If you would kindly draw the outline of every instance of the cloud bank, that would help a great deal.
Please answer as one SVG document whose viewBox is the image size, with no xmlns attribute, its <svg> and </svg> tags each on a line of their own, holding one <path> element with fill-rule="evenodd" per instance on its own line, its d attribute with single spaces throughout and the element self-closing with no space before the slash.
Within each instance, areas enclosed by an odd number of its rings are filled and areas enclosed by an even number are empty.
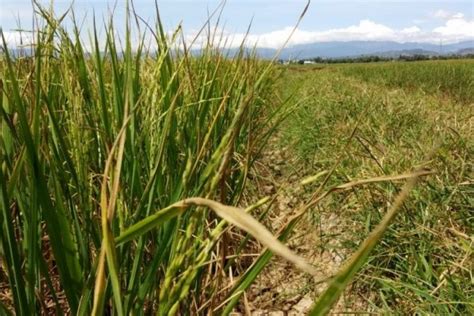
<svg viewBox="0 0 474 316">
<path fill-rule="evenodd" d="M 3 35 L 5 38 L 6 43 L 10 48 L 13 47 L 26 46 L 30 45 L 33 41 L 31 33 L 22 32 L 16 31 L 3 31 Z M 1 37 L 0 38 L 0 48 L 3 47 L 3 43 Z"/>
<path fill-rule="evenodd" d="M 451 13 L 441 10 L 434 13 L 438 19 L 443 20 L 443 24 L 430 30 L 424 30 L 417 26 L 413 26 L 400 29 L 395 29 L 379 23 L 369 20 L 361 20 L 359 24 L 350 26 L 343 28 L 338 28 L 321 31 L 310 31 L 301 29 L 297 29 L 291 38 L 288 44 L 290 46 L 320 42 L 341 41 L 393 41 L 403 43 L 407 42 L 438 43 L 448 44 L 464 41 L 474 40 L 474 19 L 466 19 L 462 13 Z M 255 45 L 264 48 L 278 48 L 282 46 L 291 33 L 294 27 L 285 27 L 285 28 L 267 33 L 261 34 L 251 34 L 247 36 L 246 41 L 247 45 L 251 46 Z M 217 38 L 222 38 L 226 41 L 228 46 L 232 47 L 239 46 L 246 34 L 221 32 Z M 202 36 L 198 39 L 196 44 L 205 43 L 207 36 Z M 187 39 L 189 43 L 194 36 L 189 35 Z"/>
<path fill-rule="evenodd" d="M 369 20 L 361 20 L 357 25 L 320 31 L 312 31 L 297 29 L 288 42 L 288 46 L 321 42 L 340 41 L 393 41 L 402 43 L 411 42 L 430 43 L 437 44 L 441 43 L 446 44 L 474 40 L 474 19 L 468 19 L 461 13 L 456 13 L 439 10 L 430 15 L 442 25 L 426 31 L 418 26 L 413 26 L 397 29 Z M 246 46 L 257 46 L 263 48 L 281 48 L 294 28 L 289 26 L 278 30 L 261 34 L 229 33 L 219 29 L 214 36 L 216 45 L 230 48 L 240 46 L 245 41 Z M 27 46 L 31 41 L 31 35 L 26 33 L 4 32 L 9 47 L 19 46 L 21 42 Z M 185 36 L 185 40 L 188 44 L 194 41 L 194 49 L 208 42 L 208 35 L 197 36 L 192 32 Z"/>
<path fill-rule="evenodd" d="M 452 12 L 440 9 L 431 14 L 432 17 L 438 19 L 448 20 L 453 19 L 462 19 L 464 18 L 464 14 L 460 13 Z"/>
</svg>

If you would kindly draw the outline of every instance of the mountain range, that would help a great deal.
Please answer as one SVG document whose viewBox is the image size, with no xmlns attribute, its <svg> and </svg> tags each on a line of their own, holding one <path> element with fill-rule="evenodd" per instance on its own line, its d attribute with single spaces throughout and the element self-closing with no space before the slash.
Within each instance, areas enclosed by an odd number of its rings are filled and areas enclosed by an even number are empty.
<svg viewBox="0 0 474 316">
<path fill-rule="evenodd" d="M 402 55 L 425 55 L 429 56 L 450 55 L 466 55 L 474 53 L 474 40 L 444 45 L 440 44 L 420 43 L 415 42 L 401 43 L 390 41 L 370 41 L 320 42 L 308 44 L 296 45 L 284 48 L 281 52 L 279 58 L 283 60 L 296 60 L 309 59 L 318 57 L 325 58 L 346 58 L 366 56 L 395 57 Z M 270 48 L 257 48 L 256 50 L 259 57 L 266 59 L 270 59 L 274 57 L 278 50 Z M 226 49 L 223 52 L 231 56 L 239 52 L 238 48 Z M 20 50 L 16 49 L 10 49 L 11 55 L 16 56 L 20 55 Z M 28 49 L 22 51 L 22 55 L 33 55 L 32 51 Z M 196 55 L 200 55 L 200 49 L 192 50 L 192 54 Z M 2 51 L 0 48 L 0 56 Z"/>
<path fill-rule="evenodd" d="M 474 50 L 474 40 L 472 41 L 465 41 L 457 43 L 445 45 L 441 44 L 419 43 L 415 42 L 401 43 L 390 41 L 358 41 L 336 42 L 322 42 L 307 44 L 297 45 L 285 48 L 281 51 L 280 58 L 284 60 L 293 59 L 306 59 L 318 57 L 327 58 L 334 58 L 353 57 L 373 55 L 374 56 L 397 56 L 405 54 L 410 55 L 414 54 L 431 55 L 439 55 L 462 54 Z M 263 58 L 272 58 L 276 53 L 277 49 L 259 48 L 257 50 L 258 55 Z"/>
</svg>

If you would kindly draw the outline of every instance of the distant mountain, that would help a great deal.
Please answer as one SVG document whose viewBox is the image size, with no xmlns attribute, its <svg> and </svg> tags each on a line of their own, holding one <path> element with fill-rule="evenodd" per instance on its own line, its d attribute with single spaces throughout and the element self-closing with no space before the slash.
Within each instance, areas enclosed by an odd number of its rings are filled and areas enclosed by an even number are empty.
<svg viewBox="0 0 474 316">
<path fill-rule="evenodd" d="M 25 48 L 8 48 L 9 55 L 12 57 L 17 57 L 32 56 L 34 53 L 32 48 L 27 47 Z M 2 45 L 0 43 L 0 56 L 5 53 Z"/>
<path fill-rule="evenodd" d="M 429 56 L 437 56 L 441 55 L 438 52 L 421 49 L 408 49 L 406 50 L 387 51 L 377 52 L 366 56 L 376 56 L 386 58 L 397 58 L 401 56 L 414 56 L 418 55 Z"/>
<path fill-rule="evenodd" d="M 293 46 L 284 48 L 280 56 L 281 59 L 305 59 L 318 57 L 329 58 L 355 57 L 365 55 L 399 54 L 404 52 L 413 53 L 417 51 L 429 55 L 437 55 L 454 54 L 461 50 L 466 49 L 474 48 L 474 41 L 468 41 L 452 44 L 440 45 L 425 43 L 401 43 L 389 41 L 350 41 L 346 42 L 323 42 Z M 257 51 L 262 58 L 271 58 L 277 51 L 266 49 Z"/>
<path fill-rule="evenodd" d="M 458 50 L 456 54 L 459 55 L 463 56 L 464 55 L 474 55 L 474 47 L 470 47 L 472 48 L 467 48 Z"/>
<path fill-rule="evenodd" d="M 365 56 L 391 57 L 395 58 L 401 55 L 407 56 L 420 55 L 434 56 L 455 54 L 458 55 L 466 55 L 474 53 L 474 40 L 451 44 L 441 45 L 426 43 L 418 43 L 414 42 L 408 43 L 401 43 L 389 41 L 361 41 L 331 42 L 322 42 L 292 46 L 283 49 L 279 57 L 282 60 L 307 59 L 319 57 L 324 58 L 345 58 Z M 274 57 L 277 52 L 277 49 L 265 48 L 257 48 L 256 52 L 259 57 L 266 59 L 270 59 Z M 13 56 L 28 55 L 34 54 L 30 49 L 25 49 L 21 50 L 12 48 L 9 53 Z M 232 48 L 230 49 L 224 49 L 223 53 L 228 56 L 233 56 L 239 52 L 239 49 Z M 194 55 L 200 55 L 201 51 L 197 49 L 190 52 Z M 246 48 L 245 53 L 251 53 L 254 49 Z M 0 55 L 3 53 L 0 48 Z"/>
</svg>

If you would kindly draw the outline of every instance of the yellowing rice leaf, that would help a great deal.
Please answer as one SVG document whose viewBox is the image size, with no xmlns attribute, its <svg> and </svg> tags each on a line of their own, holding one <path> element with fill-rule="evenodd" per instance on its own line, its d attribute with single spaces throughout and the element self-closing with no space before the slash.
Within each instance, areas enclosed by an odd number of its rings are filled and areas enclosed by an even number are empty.
<svg viewBox="0 0 474 316">
<path fill-rule="evenodd" d="M 194 197 L 180 201 L 142 220 L 129 228 L 115 240 L 118 244 L 129 241 L 143 234 L 156 227 L 167 220 L 182 213 L 190 206 L 201 206 L 206 207 L 214 211 L 218 216 L 250 234 L 271 251 L 291 262 L 298 268 L 303 271 L 316 276 L 316 269 L 282 243 L 258 221 L 242 209 L 235 207 L 225 205 L 215 201 L 198 197 Z"/>
</svg>

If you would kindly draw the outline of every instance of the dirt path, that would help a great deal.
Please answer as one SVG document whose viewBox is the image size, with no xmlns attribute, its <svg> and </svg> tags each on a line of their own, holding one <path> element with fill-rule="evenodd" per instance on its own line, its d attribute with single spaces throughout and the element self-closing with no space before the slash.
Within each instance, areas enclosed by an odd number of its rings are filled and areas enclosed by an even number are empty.
<svg viewBox="0 0 474 316">
<path fill-rule="evenodd" d="M 267 146 L 256 167 L 253 184 L 259 191 L 259 196 L 276 195 L 276 200 L 266 221 L 268 227 L 274 232 L 278 231 L 296 211 L 299 207 L 308 202 L 319 183 L 306 186 L 301 185 L 302 180 L 323 170 L 313 170 L 299 158 L 292 145 L 284 145 L 284 129 L 288 126 L 282 125 Z M 246 293 L 246 299 L 242 305 L 241 310 L 243 314 L 260 315 L 306 315 L 316 299 L 326 287 L 325 283 L 316 285 L 312 276 L 300 272 L 290 264 L 280 258 L 273 257 L 268 265 Z M 347 232 L 353 229 L 354 222 L 352 222 L 340 212 L 328 206 L 332 199 L 324 200 L 313 209 L 309 209 L 302 219 L 295 228 L 287 244 L 291 249 L 303 257 L 319 269 L 320 273 L 316 278 L 320 280 L 329 278 L 335 274 L 350 253 L 347 246 L 343 244 L 349 237 Z M 335 314 L 355 311 L 367 311 L 367 302 L 358 295 L 354 295 L 349 286 L 345 294 L 340 300 L 333 310 Z M 367 85 L 357 80 L 344 78 L 344 84 L 349 84 L 361 93 L 366 90 Z M 331 98 L 335 88 L 329 85 L 325 85 L 320 92 L 323 97 L 327 95 Z M 302 90 L 303 95 L 314 92 Z"/>
<path fill-rule="evenodd" d="M 385 166 L 390 174 L 402 173 L 411 168 L 413 163 L 423 159 L 423 150 L 411 144 L 418 144 L 421 138 L 429 149 L 429 139 L 436 130 L 457 125 L 449 115 L 460 110 L 458 104 L 418 91 L 413 92 L 360 81 L 354 78 L 321 71 L 318 75 L 320 79 L 298 73 L 291 78 L 286 76 L 282 90 L 302 86 L 298 98 L 307 100 L 302 105 L 300 117 L 292 120 L 289 127 L 283 126 L 270 142 L 257 164 L 251 183 L 256 197 L 277 196 L 265 223 L 273 232 L 277 232 L 303 203 L 307 202 L 319 183 L 302 188 L 300 180 L 324 170 L 329 170 L 340 154 L 345 154 L 333 180 L 339 184 L 353 180 L 383 175 L 386 171 L 381 166 Z M 391 202 L 391 190 L 364 188 L 363 190 L 332 195 L 307 212 L 291 234 L 291 238 L 287 243 L 290 248 L 316 266 L 320 272 L 319 279 L 330 278 L 364 238 L 367 234 L 363 216 L 357 217 L 367 204 L 377 202 L 379 206 L 376 211 L 382 212 Z M 316 285 L 312 277 L 296 270 L 292 265 L 274 256 L 269 264 L 247 291 L 239 307 L 239 313 L 249 315 L 306 315 L 314 301 L 325 288 L 326 284 Z M 374 301 L 379 292 L 367 293 L 368 289 L 362 284 L 365 279 L 362 275 L 347 290 L 333 309 L 332 314 L 381 312 L 368 302 Z M 286 128 L 295 128 L 294 141 L 305 142 L 305 148 L 314 155 L 315 167 L 304 163 L 298 157 L 293 145 L 286 145 Z M 361 118 L 362 122 L 351 148 L 345 153 L 344 141 L 354 128 L 354 123 L 369 105 L 372 112 Z M 426 118 L 418 123 L 413 117 Z"/>
<path fill-rule="evenodd" d="M 325 289 L 325 284 L 315 285 L 314 279 L 325 279 L 331 277 L 338 269 L 346 256 L 345 252 L 340 250 L 339 240 L 331 237 L 342 235 L 347 227 L 343 220 L 335 213 L 321 212 L 315 209 L 308 212 L 296 227 L 287 245 L 294 251 L 305 258 L 320 270 L 320 274 L 315 278 L 307 274 L 300 272 L 289 263 L 279 258 L 273 257 L 269 264 L 246 293 L 241 309 L 243 314 L 251 310 L 251 315 L 306 315 L 316 298 Z M 275 194 L 276 199 L 266 222 L 273 232 L 277 232 L 295 212 L 301 206 L 310 198 L 313 190 L 304 188 L 301 184 L 301 180 L 310 175 L 304 174 L 303 168 L 289 148 L 280 148 L 277 134 L 260 159 L 257 167 L 259 178 L 257 185 L 262 191 L 261 196 Z M 347 312 L 362 306 L 361 300 L 350 296 L 343 296 L 334 311 Z"/>
</svg>

